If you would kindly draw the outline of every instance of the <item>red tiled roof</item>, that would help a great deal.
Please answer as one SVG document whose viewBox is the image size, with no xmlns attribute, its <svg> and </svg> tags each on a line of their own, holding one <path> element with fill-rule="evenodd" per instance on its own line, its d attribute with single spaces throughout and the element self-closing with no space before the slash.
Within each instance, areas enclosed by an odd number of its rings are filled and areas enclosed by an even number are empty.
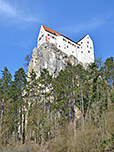
<svg viewBox="0 0 114 152">
<path fill-rule="evenodd" d="M 77 42 L 75 42 L 69 38 L 53 30 L 43 25 L 42 25 L 45 30 L 53 34 L 62 36 L 68 39 L 69 40 L 70 40 L 75 43 L 79 45 L 78 42 L 80 42 L 85 36 L 80 40 Z"/>
<path fill-rule="evenodd" d="M 45 30 L 53 34 L 58 35 L 62 35 L 57 32 L 53 30 L 48 28 L 49 27 L 45 27 L 44 25 L 42 25 Z"/>
<path fill-rule="evenodd" d="M 64 37 L 73 42 L 75 43 L 77 42 L 75 42 L 69 38 L 53 30 L 43 25 L 42 25 L 45 30 L 53 34 L 59 35 Z"/>
</svg>

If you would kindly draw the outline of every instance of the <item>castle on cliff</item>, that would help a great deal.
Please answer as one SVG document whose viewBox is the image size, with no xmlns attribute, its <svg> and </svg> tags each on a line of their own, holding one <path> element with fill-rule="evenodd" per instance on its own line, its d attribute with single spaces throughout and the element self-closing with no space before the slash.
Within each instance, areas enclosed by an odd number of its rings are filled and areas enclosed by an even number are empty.
<svg viewBox="0 0 114 152">
<path fill-rule="evenodd" d="M 81 39 L 77 42 L 72 41 L 72 40 L 65 36 L 43 25 L 41 25 L 40 31 L 38 36 L 37 43 L 37 48 L 39 48 L 44 42 L 45 44 L 45 42 L 54 44 L 58 49 L 65 53 L 69 56 L 71 56 L 71 55 L 77 58 L 78 61 L 84 64 L 89 64 L 94 62 L 94 49 L 93 42 L 89 35 L 88 34 Z"/>
</svg>

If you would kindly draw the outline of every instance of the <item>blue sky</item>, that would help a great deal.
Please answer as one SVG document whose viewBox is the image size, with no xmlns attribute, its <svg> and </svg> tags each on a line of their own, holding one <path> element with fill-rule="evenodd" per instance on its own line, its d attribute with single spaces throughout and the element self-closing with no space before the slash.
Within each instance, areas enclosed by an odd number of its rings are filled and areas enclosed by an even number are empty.
<svg viewBox="0 0 114 152">
<path fill-rule="evenodd" d="M 111 56 L 114 56 L 114 45 L 113 47 L 114 41 L 114 0 L 0 0 L 0 72 L 6 66 L 13 75 L 20 67 L 25 67 L 23 66 L 25 57 L 32 52 L 33 48 L 36 47 L 37 38 L 38 34 L 41 24 L 43 24 L 48 27 L 66 36 L 75 41 L 77 41 L 87 34 L 89 34 L 93 40 L 95 49 L 95 57 L 97 58 L 102 57 L 102 60 L 105 61 L 105 59 Z M 1 72 L 0 75 L 1 77 Z"/>
</svg>

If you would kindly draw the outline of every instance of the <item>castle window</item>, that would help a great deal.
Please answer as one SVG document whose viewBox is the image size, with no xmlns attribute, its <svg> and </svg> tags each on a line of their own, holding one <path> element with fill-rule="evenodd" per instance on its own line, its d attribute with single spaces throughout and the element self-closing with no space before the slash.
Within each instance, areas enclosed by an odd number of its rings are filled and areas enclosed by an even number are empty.
<svg viewBox="0 0 114 152">
<path fill-rule="evenodd" d="M 76 47 L 79 49 L 79 46 Z"/>
<path fill-rule="evenodd" d="M 66 47 L 63 48 L 66 49 Z"/>
<path fill-rule="evenodd" d="M 87 47 L 89 47 L 88 44 Z"/>
<path fill-rule="evenodd" d="M 39 40 L 40 41 L 42 37 L 40 37 Z"/>
<path fill-rule="evenodd" d="M 52 36 L 53 39 L 56 37 Z"/>
<path fill-rule="evenodd" d="M 63 41 L 65 41 L 66 43 L 66 41 L 63 37 Z"/>
<path fill-rule="evenodd" d="M 71 45 L 74 46 L 74 44 Z"/>
<path fill-rule="evenodd" d="M 59 46 L 60 48 L 60 45 Z"/>
<path fill-rule="evenodd" d="M 89 48 L 92 49 L 92 47 Z"/>
<path fill-rule="evenodd" d="M 89 44 L 89 41 L 86 42 Z"/>
<path fill-rule="evenodd" d="M 74 53 L 74 51 L 71 52 Z"/>
<path fill-rule="evenodd" d="M 87 52 L 90 53 L 90 51 Z"/>
<path fill-rule="evenodd" d="M 69 48 L 69 46 L 66 47 Z"/>
<path fill-rule="evenodd" d="M 69 44 L 71 44 L 69 40 L 68 43 Z"/>
<path fill-rule="evenodd" d="M 83 44 L 83 42 L 80 43 Z"/>
<path fill-rule="evenodd" d="M 49 36 L 50 36 L 50 34 L 46 34 Z"/>
<path fill-rule="evenodd" d="M 83 51 L 80 52 L 83 53 Z"/>
</svg>

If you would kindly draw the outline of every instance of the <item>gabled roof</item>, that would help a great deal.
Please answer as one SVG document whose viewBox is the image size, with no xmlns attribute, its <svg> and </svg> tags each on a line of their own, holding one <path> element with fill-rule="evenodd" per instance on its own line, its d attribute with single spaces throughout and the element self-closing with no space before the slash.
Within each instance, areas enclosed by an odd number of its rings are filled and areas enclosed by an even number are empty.
<svg viewBox="0 0 114 152">
<path fill-rule="evenodd" d="M 45 30 L 53 34 L 57 35 L 61 35 L 61 34 L 51 29 L 50 29 L 47 27 L 43 25 L 42 25 Z"/>
<path fill-rule="evenodd" d="M 55 35 L 57 35 L 62 36 L 75 43 L 78 45 L 79 45 L 78 42 L 79 42 L 87 36 L 88 35 L 85 36 L 77 42 L 75 42 L 69 38 L 51 29 L 43 25 L 42 25 L 45 31 L 47 31 Z"/>
<path fill-rule="evenodd" d="M 77 42 L 76 41 L 77 44 L 87 36 L 88 36 L 88 34 L 86 35 Z"/>
</svg>

